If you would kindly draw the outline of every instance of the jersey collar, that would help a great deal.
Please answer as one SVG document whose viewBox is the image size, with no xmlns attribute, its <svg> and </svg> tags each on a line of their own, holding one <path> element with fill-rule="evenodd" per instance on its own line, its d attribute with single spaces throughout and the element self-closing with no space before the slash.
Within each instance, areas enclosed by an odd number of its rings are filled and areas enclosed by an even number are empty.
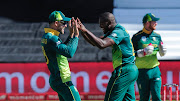
<svg viewBox="0 0 180 101">
<path fill-rule="evenodd" d="M 150 34 L 152 32 L 150 31 L 149 31 L 144 28 L 143 27 L 143 32 L 147 34 Z"/>
<path fill-rule="evenodd" d="M 60 32 L 59 32 L 56 30 L 49 28 L 44 28 L 45 33 L 51 33 L 53 35 L 59 36 Z"/>
</svg>

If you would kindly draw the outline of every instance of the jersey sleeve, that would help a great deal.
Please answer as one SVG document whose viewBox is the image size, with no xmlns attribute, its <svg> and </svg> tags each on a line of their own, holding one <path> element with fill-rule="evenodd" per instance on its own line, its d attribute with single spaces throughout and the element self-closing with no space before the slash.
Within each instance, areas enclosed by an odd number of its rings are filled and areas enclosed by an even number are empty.
<svg viewBox="0 0 180 101">
<path fill-rule="evenodd" d="M 123 34 L 124 36 L 124 31 L 120 30 L 118 31 L 114 31 L 109 35 L 107 37 L 112 39 L 117 45 L 121 42 L 124 37 Z"/>
<path fill-rule="evenodd" d="M 51 44 L 50 45 L 53 50 L 62 55 L 69 58 L 73 57 L 73 55 L 74 55 L 78 45 L 78 38 L 77 37 L 71 38 L 69 38 L 67 42 L 65 43 L 67 44 L 62 43 L 62 42 L 59 37 L 55 36 L 52 36 L 50 40 L 51 40 Z"/>
<path fill-rule="evenodd" d="M 132 38 L 131 38 L 134 48 L 134 50 L 137 50 L 138 44 L 137 46 L 137 41 L 135 36 L 134 34 Z"/>
<path fill-rule="evenodd" d="M 132 42 L 134 50 L 135 56 L 137 56 L 138 45 L 138 41 L 136 40 L 136 36 L 134 34 L 131 40 L 132 40 Z"/>
<path fill-rule="evenodd" d="M 163 42 L 161 36 L 159 34 L 159 38 L 160 42 Z"/>
</svg>

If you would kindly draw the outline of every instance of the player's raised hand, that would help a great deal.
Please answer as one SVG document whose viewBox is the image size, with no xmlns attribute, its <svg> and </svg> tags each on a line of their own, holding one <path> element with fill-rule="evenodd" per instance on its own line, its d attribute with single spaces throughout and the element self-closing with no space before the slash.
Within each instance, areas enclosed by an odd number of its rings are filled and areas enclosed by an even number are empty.
<svg viewBox="0 0 180 101">
<path fill-rule="evenodd" d="M 73 17 L 72 21 L 75 23 L 73 23 L 74 25 L 73 26 L 75 38 L 76 37 L 80 36 L 79 35 L 79 31 L 78 27 L 77 20 L 76 21 Z"/>
<path fill-rule="evenodd" d="M 77 22 L 78 26 L 77 24 L 78 29 L 82 31 L 83 32 L 87 30 L 85 27 L 81 22 L 79 18 L 77 18 Z"/>
<path fill-rule="evenodd" d="M 74 22 L 71 20 L 75 18 L 73 17 L 72 17 L 72 19 L 68 22 L 70 34 L 70 37 L 73 38 L 74 33 L 74 29 L 73 28 Z"/>
</svg>

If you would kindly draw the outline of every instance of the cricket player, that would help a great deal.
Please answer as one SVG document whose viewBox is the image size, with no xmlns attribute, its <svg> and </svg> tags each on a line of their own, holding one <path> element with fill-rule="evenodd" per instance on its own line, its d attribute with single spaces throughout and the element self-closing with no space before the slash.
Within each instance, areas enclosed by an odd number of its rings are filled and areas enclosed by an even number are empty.
<svg viewBox="0 0 180 101">
<path fill-rule="evenodd" d="M 157 55 L 158 50 L 160 54 L 160 56 L 164 56 L 166 53 L 166 48 L 163 43 L 159 34 L 153 31 L 156 29 L 157 21 L 161 18 L 156 18 L 154 14 L 150 13 L 147 13 L 143 18 L 143 22 L 144 28 L 135 34 L 133 35 L 132 40 L 136 56 L 136 60 L 135 61 L 137 68 L 138 66 L 139 74 L 137 82 L 139 90 L 140 97 L 140 101 L 149 101 L 150 99 L 150 92 L 152 96 L 152 101 L 161 101 L 161 73 L 159 67 L 158 67 L 160 63 L 158 62 Z"/>
<path fill-rule="evenodd" d="M 80 96 L 77 90 L 71 81 L 71 78 L 70 74 L 71 74 L 67 58 L 70 58 L 74 55 L 78 45 L 78 40 L 79 32 L 76 26 L 77 25 L 77 21 L 73 18 L 72 19 L 67 17 L 60 11 L 53 11 L 49 16 L 49 28 L 44 28 L 45 32 L 43 36 L 42 37 L 41 43 L 42 49 L 43 52 L 46 60 L 46 63 L 51 74 L 50 75 L 49 82 L 52 89 L 58 93 L 59 99 L 61 101 L 81 101 Z M 67 39 L 63 44 L 62 40 L 57 36 L 65 34 L 64 33 L 64 30 L 67 26 L 67 22 L 69 22 L 69 27 L 70 33 Z"/>
<path fill-rule="evenodd" d="M 99 38 L 97 37 L 91 32 L 87 29 L 85 27 L 78 18 L 79 31 L 80 29 L 83 37 L 91 44 L 101 49 L 103 49 L 107 47 L 112 47 L 113 68 L 114 70 L 112 73 L 112 75 L 108 83 L 104 101 L 135 101 L 135 95 L 134 86 L 136 79 L 137 81 L 138 74 L 138 70 L 134 62 L 134 55 L 133 46 L 131 42 L 130 37 L 128 33 L 125 29 L 124 27 L 119 24 L 116 23 L 115 18 L 113 14 L 108 12 L 104 12 L 106 13 L 101 14 L 99 18 L 99 25 L 102 29 L 104 33 L 104 37 L 103 38 Z"/>
</svg>

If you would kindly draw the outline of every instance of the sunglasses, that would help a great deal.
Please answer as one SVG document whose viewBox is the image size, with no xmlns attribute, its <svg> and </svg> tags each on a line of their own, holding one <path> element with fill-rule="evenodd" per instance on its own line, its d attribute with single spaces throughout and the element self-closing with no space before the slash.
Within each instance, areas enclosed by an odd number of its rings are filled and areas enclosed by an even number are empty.
<svg viewBox="0 0 180 101">
<path fill-rule="evenodd" d="M 62 21 L 58 21 L 64 25 L 65 25 L 69 22 L 65 21 L 61 20 Z"/>
</svg>

